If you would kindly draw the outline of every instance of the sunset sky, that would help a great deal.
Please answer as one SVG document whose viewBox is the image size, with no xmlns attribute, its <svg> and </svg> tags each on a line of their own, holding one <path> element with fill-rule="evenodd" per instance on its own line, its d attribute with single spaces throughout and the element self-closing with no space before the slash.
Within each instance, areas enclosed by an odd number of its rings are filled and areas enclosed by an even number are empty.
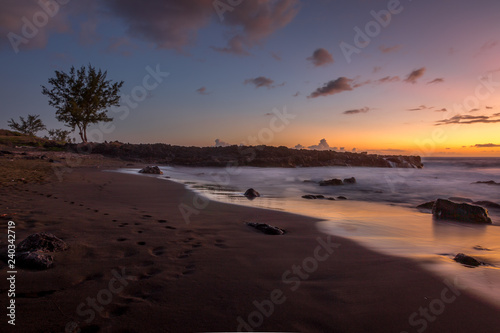
<svg viewBox="0 0 500 333">
<path fill-rule="evenodd" d="M 0 60 L 2 64 L 0 97 L 2 113 L 0 128 L 7 128 L 8 119 L 38 113 L 49 128 L 65 128 L 55 118 L 55 112 L 40 89 L 56 71 L 91 64 L 108 72 L 108 79 L 125 82 L 122 91 L 122 107 L 109 113 L 115 119 L 107 130 L 95 125 L 90 140 L 206 146 L 230 144 L 262 144 L 292 147 L 331 148 L 392 154 L 500 156 L 500 2 L 496 0 L 467 1 L 463 0 L 389 0 L 151 0 L 147 1 L 119 0 L 70 1 L 66 0 L 0 0 Z"/>
</svg>

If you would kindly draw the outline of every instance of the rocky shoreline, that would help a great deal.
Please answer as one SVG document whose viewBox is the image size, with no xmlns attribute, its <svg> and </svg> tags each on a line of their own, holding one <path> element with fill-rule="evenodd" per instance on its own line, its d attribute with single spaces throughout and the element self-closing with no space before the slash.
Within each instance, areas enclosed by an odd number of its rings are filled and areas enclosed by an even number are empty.
<svg viewBox="0 0 500 333">
<path fill-rule="evenodd" d="M 291 149 L 283 146 L 278 147 L 266 146 L 244 146 L 212 147 L 188 147 L 163 144 L 128 144 L 117 142 L 91 143 L 84 145 L 71 144 L 66 147 L 71 151 L 105 155 L 103 156 L 118 158 L 129 161 L 152 163 L 168 165 L 214 167 L 239 166 L 270 167 L 305 167 L 338 166 L 379 167 L 390 168 L 422 168 L 423 164 L 420 156 L 384 155 L 361 153 Z"/>
</svg>

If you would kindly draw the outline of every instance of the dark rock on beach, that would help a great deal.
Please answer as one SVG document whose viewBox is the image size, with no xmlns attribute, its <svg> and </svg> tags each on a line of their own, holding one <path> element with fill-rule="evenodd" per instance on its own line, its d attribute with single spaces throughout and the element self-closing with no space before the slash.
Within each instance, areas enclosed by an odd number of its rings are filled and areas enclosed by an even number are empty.
<svg viewBox="0 0 500 333">
<path fill-rule="evenodd" d="M 453 260 L 467 266 L 472 266 L 476 267 L 482 265 L 483 263 L 474 258 L 463 253 L 458 253 L 454 258 Z"/>
<path fill-rule="evenodd" d="M 270 235 L 281 235 L 285 234 L 285 230 L 282 229 L 277 227 L 262 223 L 260 223 L 248 222 L 247 225 L 263 233 Z"/>
<path fill-rule="evenodd" d="M 41 232 L 41 233 L 32 234 L 20 243 L 19 243 L 17 247 L 17 251 L 22 252 L 32 252 L 36 251 L 45 252 L 57 252 L 64 251 L 68 249 L 68 245 L 62 240 L 54 235 L 50 233 Z"/>
<path fill-rule="evenodd" d="M 440 219 L 448 219 L 467 222 L 482 224 L 491 224 L 492 222 L 491 218 L 489 217 L 488 212 L 485 208 L 478 206 L 465 203 L 457 203 L 444 199 L 437 199 L 433 207 L 432 213 L 435 218 Z"/>
<path fill-rule="evenodd" d="M 331 200 L 335 200 L 334 198 L 330 197 L 326 197 L 323 195 L 315 195 L 310 194 L 306 195 L 303 195 L 302 198 L 307 199 L 322 199 Z"/>
<path fill-rule="evenodd" d="M 319 185 L 322 186 L 334 186 L 343 185 L 343 183 L 341 179 L 331 179 L 329 180 L 324 180 L 319 182 Z"/>
<path fill-rule="evenodd" d="M 338 196 L 337 199 L 340 200 L 346 200 L 348 199 L 344 196 Z"/>
<path fill-rule="evenodd" d="M 260 197 L 260 193 L 253 189 L 254 188 L 250 188 L 246 190 L 244 194 L 247 198 L 251 198 Z"/>
<path fill-rule="evenodd" d="M 50 268 L 53 266 L 53 256 L 47 253 L 36 251 L 34 252 L 20 252 L 16 253 L 17 264 L 21 267 L 31 269 L 42 270 Z"/>
<path fill-rule="evenodd" d="M 343 180 L 344 184 L 355 184 L 356 182 L 356 181 L 355 177 L 350 177 L 352 178 L 347 178 Z"/>
<path fill-rule="evenodd" d="M 18 245 L 16 254 L 17 264 L 21 267 L 41 270 L 51 268 L 53 265 L 53 256 L 49 253 L 64 251 L 70 247 L 63 241 L 54 235 L 49 233 L 41 232 L 29 236 Z"/>
<path fill-rule="evenodd" d="M 162 175 L 163 173 L 159 168 L 158 166 L 147 166 L 139 171 L 139 173 L 151 174 L 155 174 Z"/>
<path fill-rule="evenodd" d="M 472 248 L 479 251 L 492 251 L 491 249 L 483 247 L 484 246 L 477 245 Z"/>
</svg>

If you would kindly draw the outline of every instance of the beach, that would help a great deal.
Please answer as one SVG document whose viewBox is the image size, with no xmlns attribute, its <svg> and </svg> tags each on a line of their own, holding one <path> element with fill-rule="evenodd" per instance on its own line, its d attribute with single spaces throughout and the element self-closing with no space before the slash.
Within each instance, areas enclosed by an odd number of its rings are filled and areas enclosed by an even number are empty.
<svg viewBox="0 0 500 333">
<path fill-rule="evenodd" d="M 157 178 L 108 172 L 99 167 L 74 168 L 59 181 L 42 184 L 24 184 L 2 188 L 2 229 L 10 219 L 15 222 L 17 242 L 36 232 L 51 232 L 71 246 L 68 251 L 56 253 L 54 267 L 44 271 L 32 271 L 19 268 L 16 279 L 16 327 L 9 326 L 4 318 L 1 324 L 1 331 L 44 332 L 61 332 L 77 326 L 84 332 L 203 332 L 228 331 L 351 332 L 496 332 L 500 323 L 498 310 L 467 291 L 457 280 L 441 278 L 420 268 L 413 260 L 376 253 L 347 239 L 320 233 L 315 226 L 318 219 L 276 211 L 226 204 L 204 199 L 180 184 Z M 262 234 L 247 226 L 246 222 L 268 223 L 286 230 L 286 235 L 274 236 Z M 7 290 L 6 280 L 2 279 L 2 291 Z M 6 264 L 2 262 L 2 270 L 6 272 Z"/>
</svg>

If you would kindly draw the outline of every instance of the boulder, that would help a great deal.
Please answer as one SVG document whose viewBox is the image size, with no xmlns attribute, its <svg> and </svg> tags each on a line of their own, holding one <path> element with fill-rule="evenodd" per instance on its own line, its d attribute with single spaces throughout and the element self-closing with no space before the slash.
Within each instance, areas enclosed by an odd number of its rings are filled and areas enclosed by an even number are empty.
<svg viewBox="0 0 500 333">
<path fill-rule="evenodd" d="M 331 179 L 329 180 L 324 180 L 319 182 L 319 185 L 322 186 L 334 186 L 343 185 L 343 183 L 341 179 Z"/>
<path fill-rule="evenodd" d="M 248 222 L 247 225 L 254 228 L 259 231 L 266 234 L 271 235 L 281 235 L 285 234 L 285 230 L 282 229 L 277 227 L 262 223 L 260 223 Z"/>
<path fill-rule="evenodd" d="M 350 177 L 352 178 L 347 178 L 343 180 L 343 183 L 346 184 L 355 184 L 356 182 L 356 181 L 355 177 Z"/>
<path fill-rule="evenodd" d="M 453 260 L 467 266 L 472 266 L 476 267 L 482 265 L 483 263 L 472 257 L 464 254 L 465 253 L 458 253 Z"/>
<path fill-rule="evenodd" d="M 159 168 L 158 166 L 147 166 L 139 171 L 139 173 L 151 174 L 155 174 L 162 175 L 163 173 Z"/>
<path fill-rule="evenodd" d="M 495 185 L 500 185 L 500 183 L 498 183 L 492 180 L 488 180 L 490 181 L 478 181 L 474 183 L 476 184 L 480 184 Z"/>
<path fill-rule="evenodd" d="M 307 199 L 316 199 L 318 198 L 314 195 L 310 195 L 311 194 L 307 195 L 303 195 L 302 198 Z"/>
<path fill-rule="evenodd" d="M 51 268 L 53 265 L 53 256 L 49 253 L 64 251 L 70 247 L 63 240 L 50 233 L 41 232 L 29 236 L 24 240 L 18 244 L 16 254 L 17 264 L 21 267 L 32 269 L 37 269 L 41 270 Z"/>
<path fill-rule="evenodd" d="M 494 202 L 488 201 L 477 201 L 473 203 L 475 204 L 484 207 L 489 208 L 500 209 L 500 204 Z"/>
<path fill-rule="evenodd" d="M 457 203 L 444 199 L 437 199 L 433 207 L 432 212 L 434 217 L 438 219 L 448 219 L 467 222 L 483 224 L 491 224 L 492 222 L 491 218 L 489 217 L 488 212 L 485 208 L 478 206 L 465 203 Z"/>
<path fill-rule="evenodd" d="M 17 265 L 24 268 L 42 270 L 50 268 L 53 266 L 53 256 L 49 254 L 38 251 L 33 252 L 16 252 Z"/>
<path fill-rule="evenodd" d="M 419 209 L 432 210 L 435 203 L 435 201 L 429 201 L 431 202 L 427 202 L 419 205 L 415 208 Z"/>
<path fill-rule="evenodd" d="M 244 196 L 245 196 L 249 198 L 251 198 L 260 197 L 260 196 L 259 192 L 258 192 L 252 188 L 250 188 L 245 191 Z"/>
<path fill-rule="evenodd" d="M 24 240 L 18 244 L 17 249 L 18 252 L 33 252 L 37 251 L 42 252 L 58 252 L 63 251 L 68 249 L 68 245 L 63 241 L 61 239 L 50 233 L 40 232 L 29 236 Z"/>
</svg>

